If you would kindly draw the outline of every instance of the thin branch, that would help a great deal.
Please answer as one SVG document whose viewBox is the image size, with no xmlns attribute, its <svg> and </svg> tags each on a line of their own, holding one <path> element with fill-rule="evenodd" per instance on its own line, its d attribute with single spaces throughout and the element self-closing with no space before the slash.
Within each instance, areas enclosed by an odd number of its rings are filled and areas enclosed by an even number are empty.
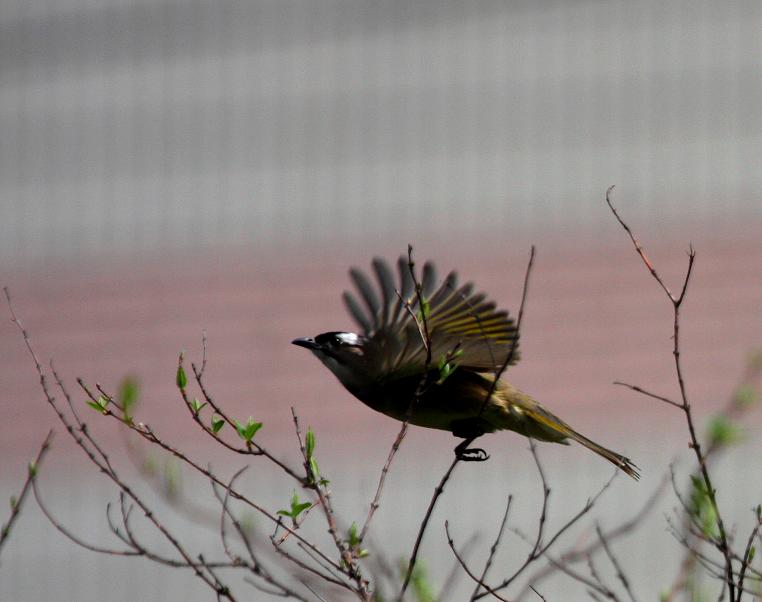
<svg viewBox="0 0 762 602">
<path fill-rule="evenodd" d="M 460 456 L 456 455 L 437 486 L 432 497 L 419 529 L 409 561 L 405 577 L 400 591 L 397 598 L 398 602 L 402 602 L 406 591 L 412 577 L 413 570 L 415 566 L 420 546 L 425 532 L 437 501 L 444 491 L 445 486 L 458 463 L 460 462 Z"/>
<path fill-rule="evenodd" d="M 593 592 L 597 592 L 611 599 L 616 600 L 616 597 L 611 597 L 612 592 L 604 586 L 602 586 L 596 581 L 572 569 L 566 564 L 547 554 L 546 557 L 556 570 L 562 572 L 573 579 L 581 583 L 593 591 L 589 591 L 588 593 L 593 597 Z M 590 556 L 585 558 L 589 560 Z"/>
<path fill-rule="evenodd" d="M 529 585 L 529 587 L 543 602 L 547 602 L 545 597 L 536 589 L 531 585 Z"/>
<path fill-rule="evenodd" d="M 648 270 L 670 299 L 674 300 L 675 298 L 669 289 L 664 283 L 656 271 L 653 265 L 646 255 L 638 240 L 628 225 L 623 221 L 613 204 L 611 197 L 616 186 L 612 185 L 606 190 L 606 202 L 619 223 L 627 233 L 633 243 L 635 248 Z"/>
<path fill-rule="evenodd" d="M 328 583 L 332 583 L 342 588 L 354 593 L 354 589 L 351 585 L 328 574 L 322 572 L 307 564 L 303 561 L 293 555 L 282 547 L 277 545 L 276 546 L 273 540 L 273 546 L 276 552 L 283 557 L 302 569 L 315 575 L 322 580 Z"/>
<path fill-rule="evenodd" d="M 367 535 L 371 521 L 376 511 L 380 505 L 380 501 L 384 485 L 392 462 L 401 445 L 406 433 L 408 426 L 408 422 L 404 421 L 394 441 L 382 470 L 374 497 L 370 505 L 368 513 L 359 536 L 359 542 L 362 543 Z"/>
<path fill-rule="evenodd" d="M 535 246 L 531 245 L 530 254 L 525 273 L 522 290 L 522 295 L 516 322 L 516 335 L 511 341 L 511 346 L 505 360 L 496 373 L 494 378 L 486 394 L 478 415 L 481 416 L 488 403 L 495 391 L 499 379 L 514 359 L 521 332 L 521 327 L 528 290 L 530 277 L 534 262 L 536 251 Z"/>
<path fill-rule="evenodd" d="M 596 532 L 604 550 L 606 555 L 614 568 L 618 579 L 619 579 L 632 602 L 637 602 L 630 585 L 629 580 L 626 576 L 620 564 L 609 545 L 605 535 L 601 529 L 600 525 L 596 525 Z"/>
<path fill-rule="evenodd" d="M 455 557 L 465 572 L 477 585 L 477 590 L 483 588 L 487 591 L 486 592 L 502 602 L 510 602 L 508 599 L 501 596 L 487 585 L 482 578 L 474 574 L 458 552 L 453 539 L 449 531 L 449 521 L 445 520 L 445 530 L 448 544 Z"/>
<path fill-rule="evenodd" d="M 596 568 L 593 556 L 589 556 L 587 559 L 590 573 L 594 581 L 599 587 L 597 590 L 608 598 L 617 602 L 619 601 L 619 599 L 615 592 L 608 587 L 603 581 Z"/>
<path fill-rule="evenodd" d="M 334 543 L 343 563 L 341 571 L 354 581 L 357 588 L 355 592 L 365 597 L 369 596 L 369 583 L 363 576 L 353 554 L 340 535 L 330 497 L 330 491 L 320 483 L 320 475 L 314 473 L 301 433 L 298 417 L 293 406 L 291 410 L 296 435 L 303 458 L 306 477 L 306 486 L 312 489 L 317 495 L 327 523 L 329 533 L 333 539 Z"/>
<path fill-rule="evenodd" d="M 206 329 L 202 329 L 202 362 L 201 367 L 199 371 L 199 378 L 201 378 L 206 368 L 207 360 L 207 334 Z"/>
<path fill-rule="evenodd" d="M 678 408 L 681 409 L 683 408 L 682 404 L 674 401 L 666 397 L 655 394 L 645 390 L 638 386 L 626 383 L 619 381 L 614 381 L 613 384 L 622 386 L 630 389 L 636 392 L 658 400 Z"/>
<path fill-rule="evenodd" d="M 716 546 L 725 559 L 725 579 L 731 601 L 736 599 L 736 584 L 733 577 L 732 553 L 729 540 L 717 499 L 714 487 L 695 427 L 686 387 L 680 355 L 680 308 L 685 298 L 691 276 L 696 254 L 691 245 L 688 255 L 688 264 L 679 296 L 675 297 L 663 281 L 629 227 L 618 214 L 611 200 L 612 186 L 606 191 L 606 202 L 619 223 L 626 231 L 633 243 L 636 251 L 647 268 L 669 299 L 673 307 L 673 352 L 675 367 L 682 403 L 680 407 L 684 413 L 690 437 L 690 446 L 694 451 L 708 498 L 715 516 L 715 520 L 719 533 L 719 539 Z"/>
<path fill-rule="evenodd" d="M 453 590 L 461 574 L 461 564 L 459 559 L 455 558 L 451 568 L 446 577 L 441 583 L 438 594 L 435 599 L 440 600 L 444 599 L 446 595 Z M 472 549 L 477 543 L 479 539 L 478 533 L 472 533 L 462 546 L 459 553 L 462 560 L 465 561 Z"/>
<path fill-rule="evenodd" d="M 750 568 L 751 562 L 753 558 L 753 549 L 754 541 L 762 528 L 762 517 L 757 514 L 757 522 L 750 534 L 747 541 L 742 558 L 740 573 L 738 579 L 738 583 L 739 589 L 743 589 L 747 569 Z M 741 598 L 739 594 L 737 602 L 741 602 Z"/>
<path fill-rule="evenodd" d="M 475 602 L 477 594 L 479 594 L 482 583 L 486 582 L 489 569 L 490 569 L 504 533 L 508 518 L 513 496 L 509 494 L 501 523 L 498 533 L 492 545 L 485 565 L 470 599 L 470 602 Z"/>
<path fill-rule="evenodd" d="M 18 519 L 23 505 L 30 489 L 33 485 L 40 466 L 51 445 L 54 432 L 53 429 L 49 430 L 38 451 L 34 460 L 30 462 L 27 468 L 27 474 L 18 497 L 11 497 L 11 510 L 10 515 L 6 522 L 0 528 L 0 555 L 10 536 L 11 530 Z"/>
</svg>

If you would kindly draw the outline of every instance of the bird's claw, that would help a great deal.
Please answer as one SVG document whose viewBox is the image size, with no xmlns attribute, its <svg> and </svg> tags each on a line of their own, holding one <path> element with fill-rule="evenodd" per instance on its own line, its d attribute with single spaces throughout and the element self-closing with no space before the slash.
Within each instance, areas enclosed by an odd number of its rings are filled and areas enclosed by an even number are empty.
<svg viewBox="0 0 762 602">
<path fill-rule="evenodd" d="M 456 456 L 459 460 L 467 462 L 482 462 L 488 460 L 490 457 L 488 453 L 483 449 L 479 448 L 469 448 L 467 449 L 456 449 Z"/>
</svg>

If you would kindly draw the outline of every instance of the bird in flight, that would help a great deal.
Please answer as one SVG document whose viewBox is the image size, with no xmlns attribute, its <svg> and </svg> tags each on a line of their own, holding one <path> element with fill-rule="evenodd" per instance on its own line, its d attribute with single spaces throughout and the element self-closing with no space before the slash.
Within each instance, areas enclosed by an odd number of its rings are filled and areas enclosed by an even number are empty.
<svg viewBox="0 0 762 602">
<path fill-rule="evenodd" d="M 479 436 L 501 430 L 511 430 L 536 440 L 566 444 L 573 440 L 606 459 L 635 479 L 639 478 L 638 468 L 629 459 L 596 443 L 579 433 L 528 395 L 500 376 L 505 367 L 515 364 L 520 358 L 516 324 L 506 311 L 499 311 L 483 292 L 476 292 L 472 283 L 459 285 L 456 272 L 452 272 L 438 285 L 434 263 L 426 262 L 419 278 L 414 276 L 413 262 L 401 256 L 397 263 L 397 279 L 384 259 L 376 258 L 371 262 L 376 284 L 362 271 L 353 267 L 349 273 L 357 293 L 344 292 L 343 299 L 349 312 L 360 328 L 360 333 L 333 331 L 294 340 L 293 344 L 309 349 L 338 379 L 347 390 L 369 407 L 395 419 L 423 427 L 445 430 L 464 440 L 454 450 L 462 460 L 485 460 L 489 456 L 481 449 L 467 447 Z"/>
</svg>

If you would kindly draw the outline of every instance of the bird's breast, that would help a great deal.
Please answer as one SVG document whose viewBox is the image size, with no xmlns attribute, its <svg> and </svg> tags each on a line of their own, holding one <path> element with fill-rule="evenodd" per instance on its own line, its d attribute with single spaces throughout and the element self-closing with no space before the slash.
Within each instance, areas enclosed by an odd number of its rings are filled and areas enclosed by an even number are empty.
<svg viewBox="0 0 762 602">
<path fill-rule="evenodd" d="M 370 386 L 352 389 L 348 387 L 353 394 L 364 403 L 373 409 L 403 422 L 409 415 L 410 423 L 424 427 L 453 431 L 452 423 L 479 417 L 491 385 L 491 377 L 479 373 L 466 370 L 457 370 L 441 382 L 439 373 L 434 371 L 428 374 L 426 379 L 420 374 L 398 378 L 384 378 Z"/>
</svg>

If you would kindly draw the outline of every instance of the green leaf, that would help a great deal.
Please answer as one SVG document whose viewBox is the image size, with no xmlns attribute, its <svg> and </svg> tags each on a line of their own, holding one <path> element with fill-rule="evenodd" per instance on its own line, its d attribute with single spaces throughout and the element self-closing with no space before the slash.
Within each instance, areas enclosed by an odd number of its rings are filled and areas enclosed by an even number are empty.
<svg viewBox="0 0 762 602">
<path fill-rule="evenodd" d="M 718 533 L 717 522 L 717 515 L 711 502 L 709 494 L 704 481 L 696 474 L 690 476 L 692 487 L 690 499 L 689 511 L 700 528 L 707 538 L 712 539 L 716 537 Z"/>
<path fill-rule="evenodd" d="M 109 413 L 107 408 L 109 401 L 104 395 L 100 395 L 96 401 L 88 401 L 86 402 L 88 406 L 103 414 Z"/>
<path fill-rule="evenodd" d="M 225 423 L 224 419 L 213 415 L 211 419 L 211 428 L 213 433 L 217 434 L 221 430 Z"/>
<path fill-rule="evenodd" d="M 298 495 L 295 490 L 290 501 L 290 510 L 284 510 L 282 509 L 277 511 L 278 515 L 286 516 L 296 520 L 301 513 L 312 505 L 310 502 L 300 502 Z"/>
<path fill-rule="evenodd" d="M 163 478 L 163 483 L 164 491 L 169 500 L 177 500 L 182 490 L 182 473 L 178 464 L 170 458 L 164 465 Z"/>
<path fill-rule="evenodd" d="M 752 386 L 748 384 L 744 384 L 737 389 L 734 398 L 734 402 L 738 405 L 744 407 L 748 407 L 758 402 L 759 400 L 759 392 Z"/>
<path fill-rule="evenodd" d="M 177 387 L 181 389 L 185 389 L 187 385 L 187 377 L 183 367 L 179 362 L 176 377 L 176 383 Z M 182 360 L 182 354 L 181 356 L 180 363 Z"/>
<path fill-rule="evenodd" d="M 264 425 L 260 422 L 254 422 L 253 418 L 250 416 L 244 425 L 236 420 L 233 421 L 239 437 L 250 444 L 257 431 Z"/>
<path fill-rule="evenodd" d="M 313 478 L 317 478 L 321 475 L 320 474 L 319 468 L 316 459 L 312 456 L 309 461 L 310 468 L 312 475 Z"/>
<path fill-rule="evenodd" d="M 122 408 L 125 420 L 129 420 L 131 418 L 133 409 L 137 403 L 139 396 L 139 382 L 134 376 L 126 376 L 120 384 L 118 394 L 119 404 Z"/>
<path fill-rule="evenodd" d="M 747 558 L 747 564 L 751 564 L 754 558 L 755 554 L 755 546 L 752 545 L 749 550 L 749 552 Z"/>
<path fill-rule="evenodd" d="M 10 498 L 10 506 L 12 510 L 15 509 L 16 506 L 18 502 L 18 499 L 16 498 L 17 497 L 12 495 Z"/>
<path fill-rule="evenodd" d="M 196 398 L 194 398 L 191 402 L 191 408 L 195 416 L 196 414 L 196 417 L 199 413 L 207 404 L 206 402 L 202 403 Z"/>
<path fill-rule="evenodd" d="M 305 441 L 305 446 L 306 456 L 308 460 L 312 458 L 314 452 L 315 446 L 315 436 L 313 432 L 309 426 L 306 434 Z"/>
<path fill-rule="evenodd" d="M 348 534 L 347 541 L 351 548 L 359 545 L 360 541 L 359 539 L 358 528 L 354 521 L 348 530 Z"/>
<path fill-rule="evenodd" d="M 719 414 L 711 420 L 707 428 L 707 434 L 711 445 L 731 445 L 739 442 L 743 440 L 744 434 L 742 429 L 723 414 Z"/>
<path fill-rule="evenodd" d="M 240 524 L 242 529 L 246 534 L 250 536 L 254 534 L 254 530 L 256 525 L 256 515 L 252 512 L 247 510 L 242 513 L 239 519 Z"/>
<path fill-rule="evenodd" d="M 155 476 L 158 470 L 156 458 L 152 455 L 147 455 L 141 465 L 141 471 L 150 476 Z"/>
<path fill-rule="evenodd" d="M 417 313 L 417 321 L 422 324 L 424 320 L 428 321 L 431 311 L 429 301 L 422 296 L 421 297 L 421 306 Z"/>
<path fill-rule="evenodd" d="M 434 594 L 434 589 L 429 578 L 424 561 L 419 561 L 413 570 L 411 577 L 410 584 L 414 592 L 415 598 L 419 602 L 433 602 L 437 599 Z M 407 566 L 404 561 L 400 563 L 400 568 L 403 573 L 407 571 Z"/>
<path fill-rule="evenodd" d="M 36 462 L 33 461 L 29 463 L 28 467 L 29 475 L 33 478 L 36 476 L 37 472 L 37 466 Z"/>
<path fill-rule="evenodd" d="M 457 361 L 456 360 L 462 356 L 464 351 L 460 348 L 456 348 L 447 354 L 439 357 L 438 366 L 440 377 L 435 384 L 441 384 L 450 376 L 454 373 L 458 366 Z"/>
</svg>

